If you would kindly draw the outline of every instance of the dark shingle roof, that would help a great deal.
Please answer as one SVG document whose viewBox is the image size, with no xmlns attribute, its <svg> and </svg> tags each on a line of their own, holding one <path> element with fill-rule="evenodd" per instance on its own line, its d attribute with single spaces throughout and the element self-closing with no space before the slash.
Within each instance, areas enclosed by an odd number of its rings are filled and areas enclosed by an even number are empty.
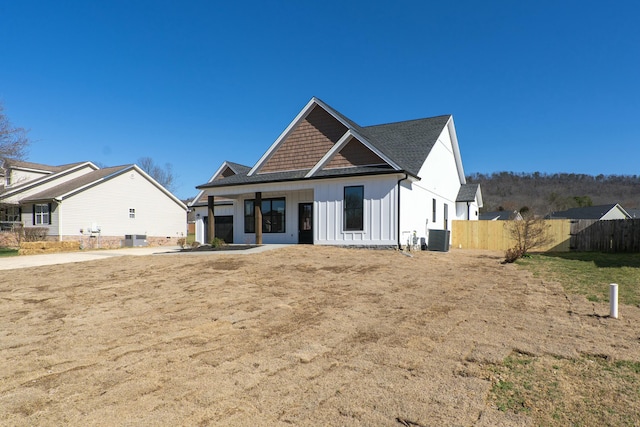
<svg viewBox="0 0 640 427">
<path fill-rule="evenodd" d="M 247 174 L 251 169 L 252 168 L 238 163 L 227 161 L 226 160 L 227 165 L 231 167 L 237 174 Z"/>
<path fill-rule="evenodd" d="M 365 127 L 362 131 L 364 137 L 405 171 L 417 176 L 424 162 L 451 116 L 447 115 L 434 117 Z"/>
<path fill-rule="evenodd" d="M 363 137 L 374 147 L 387 157 L 403 171 L 412 175 L 417 176 L 425 160 L 451 117 L 447 115 L 386 124 L 362 127 L 357 124 L 323 102 L 319 100 L 323 108 L 327 108 L 329 112 L 342 120 L 350 129 Z M 198 189 L 236 185 L 285 181 L 303 179 L 309 170 L 290 171 L 260 174 L 256 173 L 251 176 L 247 176 L 248 171 L 197 186 Z M 318 171 L 312 178 L 323 178 L 356 175 L 398 173 L 394 169 L 379 167 L 355 167 L 339 169 L 326 169 Z"/>
<path fill-rule="evenodd" d="M 503 211 L 498 211 L 481 213 L 478 218 L 480 220 L 509 220 L 517 215 L 517 211 L 511 211 L 505 210 Z"/>
<path fill-rule="evenodd" d="M 479 184 L 462 184 L 458 193 L 456 200 L 458 202 L 471 202 L 475 201 L 476 195 L 478 190 Z"/>
<path fill-rule="evenodd" d="M 48 165 L 42 164 L 23 161 L 13 160 L 8 160 L 4 162 L 5 168 L 21 168 L 39 170 L 55 173 L 55 172 L 59 172 L 64 170 L 87 162 L 81 162 L 63 165 L 57 166 Z"/>
<path fill-rule="evenodd" d="M 46 200 L 50 200 L 64 195 L 101 180 L 109 176 L 133 167 L 133 165 L 126 165 L 124 166 L 109 167 L 90 172 L 79 177 L 63 183 L 57 186 L 48 189 L 24 199 L 20 202 L 25 202 Z"/>
<path fill-rule="evenodd" d="M 617 206 L 617 204 L 612 204 L 594 206 L 571 208 L 564 211 L 553 212 L 546 217 L 554 219 L 600 219 L 609 211 Z"/>
</svg>

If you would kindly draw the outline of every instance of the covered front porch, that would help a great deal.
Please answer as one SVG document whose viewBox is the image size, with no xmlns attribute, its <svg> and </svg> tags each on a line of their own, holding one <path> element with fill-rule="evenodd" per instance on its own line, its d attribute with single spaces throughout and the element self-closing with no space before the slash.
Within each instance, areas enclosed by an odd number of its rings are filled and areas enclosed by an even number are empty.
<svg viewBox="0 0 640 427">
<path fill-rule="evenodd" d="M 196 213 L 195 230 L 195 240 L 201 243 L 209 243 L 215 238 L 223 239 L 226 243 L 247 244 L 314 244 L 314 192 L 312 188 L 300 189 L 257 191 L 250 192 L 223 188 L 210 189 L 201 199 L 203 203 L 193 207 Z"/>
</svg>

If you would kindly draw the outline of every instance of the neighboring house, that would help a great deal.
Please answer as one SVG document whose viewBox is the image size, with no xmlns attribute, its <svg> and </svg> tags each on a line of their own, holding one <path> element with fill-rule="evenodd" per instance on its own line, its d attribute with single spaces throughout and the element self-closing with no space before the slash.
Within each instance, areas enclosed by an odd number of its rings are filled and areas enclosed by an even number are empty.
<svg viewBox="0 0 640 427">
<path fill-rule="evenodd" d="M 569 219 L 578 220 L 582 219 L 599 220 L 630 219 L 631 217 L 618 203 L 612 204 L 593 206 L 572 208 L 562 211 L 553 212 L 545 217 L 547 219 Z"/>
<path fill-rule="evenodd" d="M 28 227 L 45 227 L 49 239 L 63 241 L 73 240 L 82 242 L 84 246 L 118 247 L 133 240 L 138 244 L 176 244 L 178 238 L 184 237 L 186 233 L 186 205 L 164 188 L 135 164 L 101 169 L 89 161 L 56 167 L 16 161 L 4 163 L 6 185 L 0 191 L 0 222 L 5 230 L 17 224 Z"/>
<path fill-rule="evenodd" d="M 522 220 L 523 218 L 519 211 L 515 210 L 514 211 L 510 211 L 502 210 L 504 211 L 487 212 L 479 214 L 479 220 L 493 220 L 491 221 L 500 220 Z"/>
<path fill-rule="evenodd" d="M 208 182 L 197 187 L 201 191 L 189 205 L 196 210 L 196 241 L 209 242 L 215 229 L 218 237 L 219 222 L 224 222 L 226 239 L 235 243 L 310 243 L 314 244 L 393 247 L 403 245 L 409 235 L 425 238 L 429 229 L 450 229 L 453 219 L 476 219 L 483 202 L 478 184 L 466 184 L 453 118 L 449 115 L 373 126 L 361 127 L 317 98 L 312 98 L 252 168 L 225 161 Z"/>
<path fill-rule="evenodd" d="M 629 215 L 631 219 L 636 219 L 640 218 L 640 209 L 634 208 L 627 208 L 626 211 Z"/>
</svg>

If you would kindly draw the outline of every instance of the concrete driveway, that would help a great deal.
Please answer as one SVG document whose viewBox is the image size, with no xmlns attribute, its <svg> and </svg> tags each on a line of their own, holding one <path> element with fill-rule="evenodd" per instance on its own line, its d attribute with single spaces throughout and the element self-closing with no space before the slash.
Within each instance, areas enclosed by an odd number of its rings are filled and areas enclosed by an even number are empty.
<svg viewBox="0 0 640 427">
<path fill-rule="evenodd" d="M 172 255 L 181 255 L 185 254 L 201 256 L 210 256 L 216 254 L 235 254 L 240 255 L 260 252 L 286 246 L 289 245 L 262 245 L 262 246 L 244 250 L 214 251 L 190 252 L 180 252 L 179 246 L 168 246 L 114 249 L 94 250 L 36 255 L 28 255 L 0 258 L 0 270 L 5 270 L 25 268 L 68 263 L 81 262 L 120 256 Z"/>
</svg>

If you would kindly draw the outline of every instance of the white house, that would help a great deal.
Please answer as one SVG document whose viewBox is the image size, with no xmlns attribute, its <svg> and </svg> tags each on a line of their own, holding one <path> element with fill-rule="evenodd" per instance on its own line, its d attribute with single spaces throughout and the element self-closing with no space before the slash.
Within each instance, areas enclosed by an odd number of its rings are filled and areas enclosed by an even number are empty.
<svg viewBox="0 0 640 427">
<path fill-rule="evenodd" d="M 86 162 L 54 167 L 32 163 L 14 161 L 5 163 L 5 186 L 0 189 L 0 224 L 7 229 L 18 223 L 26 228 L 33 227 L 46 227 L 48 239 L 61 241 L 74 240 L 91 247 L 117 247 L 128 244 L 150 245 L 176 244 L 178 239 L 186 235 L 186 205 L 164 188 L 136 165 L 99 168 L 91 162 Z"/>
<path fill-rule="evenodd" d="M 478 184 L 466 184 L 453 118 L 449 115 L 373 126 L 361 127 L 317 98 L 312 98 L 252 168 L 224 161 L 208 182 L 197 187 L 201 191 L 189 204 L 196 212 L 196 241 L 207 242 L 215 233 L 234 243 L 311 243 L 315 244 L 395 247 L 404 245 L 408 238 L 426 238 L 429 230 L 449 230 L 453 219 L 476 219 L 483 202 Z"/>
<path fill-rule="evenodd" d="M 544 217 L 548 219 L 569 219 L 578 220 L 582 219 L 599 220 L 631 219 L 631 216 L 623 207 L 616 203 L 612 204 L 592 206 L 571 208 L 564 211 L 556 211 Z"/>
</svg>

